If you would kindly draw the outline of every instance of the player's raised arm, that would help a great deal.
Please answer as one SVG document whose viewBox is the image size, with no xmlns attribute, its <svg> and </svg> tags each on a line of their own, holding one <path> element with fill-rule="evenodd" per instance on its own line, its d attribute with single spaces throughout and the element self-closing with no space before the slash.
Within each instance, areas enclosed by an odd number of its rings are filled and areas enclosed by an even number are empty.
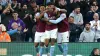
<svg viewBox="0 0 100 56">
<path fill-rule="evenodd" d="M 59 11 L 67 13 L 67 10 L 65 9 L 61 9 L 56 7 L 56 11 Z"/>
<path fill-rule="evenodd" d="M 56 24 L 60 22 L 66 18 L 66 14 L 64 13 L 60 15 L 60 17 L 55 20 L 50 20 L 48 21 L 54 24 Z"/>
</svg>

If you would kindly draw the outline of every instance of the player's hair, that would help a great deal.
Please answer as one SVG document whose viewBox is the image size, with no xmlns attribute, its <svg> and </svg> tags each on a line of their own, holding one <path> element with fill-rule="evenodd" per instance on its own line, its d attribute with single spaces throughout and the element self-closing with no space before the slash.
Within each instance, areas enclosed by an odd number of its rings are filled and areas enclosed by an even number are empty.
<svg viewBox="0 0 100 56">
<path fill-rule="evenodd" d="M 40 13 L 40 7 L 42 7 L 42 6 L 46 8 L 45 5 L 41 4 L 39 7 L 39 10 L 38 10 Z"/>
</svg>

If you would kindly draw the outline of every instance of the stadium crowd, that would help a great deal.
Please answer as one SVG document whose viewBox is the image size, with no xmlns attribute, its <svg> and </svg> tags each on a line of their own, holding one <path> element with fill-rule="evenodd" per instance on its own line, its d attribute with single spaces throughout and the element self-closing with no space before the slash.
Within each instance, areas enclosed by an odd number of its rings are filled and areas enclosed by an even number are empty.
<svg viewBox="0 0 100 56">
<path fill-rule="evenodd" d="M 56 8 L 58 9 L 54 11 L 54 13 L 58 13 L 54 16 L 58 18 L 60 16 L 58 15 L 59 13 L 61 17 L 64 17 L 63 15 L 61 16 L 61 15 L 58 11 L 66 13 L 65 18 L 66 18 L 66 22 L 68 23 L 67 27 L 64 28 L 68 28 L 69 34 L 70 32 L 68 39 L 69 37 L 69 41 L 67 42 L 100 42 L 100 24 L 99 26 L 100 22 L 99 20 L 100 12 L 100 0 L 0 0 L 0 24 L 1 22 L 0 29 L 0 42 L 33 42 L 35 38 L 35 32 L 39 31 L 38 27 L 39 28 L 41 28 L 44 26 L 39 27 L 38 24 L 38 22 L 36 18 L 37 18 L 36 15 L 38 16 L 37 12 L 40 12 L 41 11 L 40 7 L 43 6 L 45 6 L 45 11 L 42 11 L 43 15 L 41 16 L 41 14 L 39 15 L 42 17 L 50 8 L 47 6 L 49 2 L 53 2 L 54 3 Z M 48 21 L 47 25 L 48 24 L 50 24 L 50 23 L 54 24 L 58 24 L 58 21 L 52 21 L 44 19 L 40 19 L 46 22 Z M 6 33 L 7 35 L 3 34 Z M 45 15 L 44 17 L 46 17 Z M 67 32 L 66 34 L 68 34 Z M 4 36 L 4 40 L 3 38 Z"/>
</svg>

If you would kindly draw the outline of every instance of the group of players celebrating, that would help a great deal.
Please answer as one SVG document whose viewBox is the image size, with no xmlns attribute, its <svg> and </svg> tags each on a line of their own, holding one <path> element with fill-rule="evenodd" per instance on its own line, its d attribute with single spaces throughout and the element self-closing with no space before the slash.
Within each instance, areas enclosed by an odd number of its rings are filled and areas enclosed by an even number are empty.
<svg viewBox="0 0 100 56">
<path fill-rule="evenodd" d="M 39 10 L 40 11 L 35 14 L 36 24 L 37 22 L 36 27 L 35 40 L 34 40 L 36 52 L 37 52 L 37 56 L 42 56 L 44 49 L 46 51 L 47 55 L 48 56 L 54 56 L 55 44 L 57 39 L 58 46 L 60 51 L 62 52 L 63 56 L 66 56 L 67 54 L 68 48 L 67 44 L 68 46 L 67 42 L 69 42 L 69 27 L 66 15 L 67 10 L 66 12 L 66 10 L 61 8 L 57 8 L 54 4 L 55 3 L 49 2 L 46 7 L 42 5 L 40 6 Z M 49 46 L 49 41 L 50 43 L 50 49 Z M 40 46 L 40 47 L 37 46 L 41 45 Z"/>
</svg>

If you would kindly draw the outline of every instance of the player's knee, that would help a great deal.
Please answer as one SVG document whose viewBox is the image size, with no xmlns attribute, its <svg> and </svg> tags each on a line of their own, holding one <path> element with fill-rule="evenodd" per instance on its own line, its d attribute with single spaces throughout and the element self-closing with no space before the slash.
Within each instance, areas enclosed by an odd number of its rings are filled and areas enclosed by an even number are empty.
<svg viewBox="0 0 100 56">
<path fill-rule="evenodd" d="M 35 43 L 35 47 L 38 47 L 39 43 Z"/>
<path fill-rule="evenodd" d="M 49 39 L 45 39 L 45 45 L 48 45 L 49 43 Z"/>
<path fill-rule="evenodd" d="M 45 46 L 48 47 L 49 43 L 44 43 Z"/>
<path fill-rule="evenodd" d="M 57 39 L 52 38 L 51 41 L 51 45 L 54 45 L 56 40 Z"/>
<path fill-rule="evenodd" d="M 41 41 L 40 46 L 44 46 L 44 43 L 42 42 Z"/>
</svg>

